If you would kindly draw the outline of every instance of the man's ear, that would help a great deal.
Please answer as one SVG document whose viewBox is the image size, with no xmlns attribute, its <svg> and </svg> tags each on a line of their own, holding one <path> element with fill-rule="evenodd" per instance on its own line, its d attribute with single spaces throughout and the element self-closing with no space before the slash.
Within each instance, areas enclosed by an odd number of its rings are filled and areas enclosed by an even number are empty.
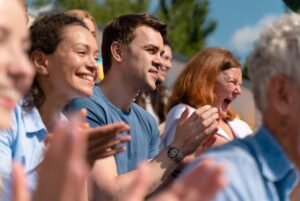
<svg viewBox="0 0 300 201">
<path fill-rule="evenodd" d="M 37 50 L 36 50 L 32 52 L 30 58 L 37 73 L 44 75 L 48 75 L 49 74 L 48 67 L 48 62 L 47 55 L 41 51 Z"/>
<path fill-rule="evenodd" d="M 111 46 L 111 52 L 112 56 L 117 62 L 121 62 L 123 58 L 122 55 L 122 46 L 118 41 L 117 43 L 116 41 L 112 43 Z"/>
<path fill-rule="evenodd" d="M 270 100 L 268 101 L 270 105 L 273 105 L 274 109 L 279 113 L 283 115 L 287 115 L 290 111 L 291 97 L 291 92 L 290 83 L 287 77 L 283 75 L 277 75 L 272 77 L 269 83 L 268 90 L 268 97 L 266 97 Z"/>
</svg>

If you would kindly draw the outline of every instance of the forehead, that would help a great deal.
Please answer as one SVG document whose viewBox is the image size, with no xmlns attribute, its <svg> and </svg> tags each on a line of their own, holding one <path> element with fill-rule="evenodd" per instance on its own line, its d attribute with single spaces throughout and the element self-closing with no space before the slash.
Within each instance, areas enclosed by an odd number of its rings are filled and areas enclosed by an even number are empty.
<svg viewBox="0 0 300 201">
<path fill-rule="evenodd" d="M 139 26 L 141 27 L 137 27 L 134 32 L 134 36 L 135 36 L 132 42 L 133 43 L 138 44 L 142 46 L 151 44 L 156 46 L 161 50 L 163 51 L 164 47 L 163 44 L 163 40 L 162 36 L 159 31 L 147 26 Z"/>
<path fill-rule="evenodd" d="M 85 45 L 87 45 L 96 50 L 98 49 L 97 46 L 96 40 L 95 39 L 88 29 L 85 28 L 79 25 L 71 25 L 65 27 L 62 32 L 62 39 L 61 43 L 67 43 L 73 45 L 78 44 L 76 43 L 81 43 Z"/>
<path fill-rule="evenodd" d="M 84 18 L 83 21 L 85 24 L 90 30 L 91 31 L 95 31 L 96 29 L 94 22 L 90 19 L 88 18 Z"/>
<path fill-rule="evenodd" d="M 219 77 L 230 78 L 241 79 L 242 77 L 242 75 L 241 68 L 231 68 L 220 72 L 219 75 Z"/>
<path fill-rule="evenodd" d="M 172 51 L 169 45 L 164 45 L 164 55 L 172 56 Z"/>
<path fill-rule="evenodd" d="M 27 33 L 27 28 L 25 15 L 25 11 L 20 5 L 17 1 L 13 0 L 8 1 L 6 0 L 0 0 L 0 25 L 12 30 L 17 30 L 17 33 L 24 34 L 22 33 Z"/>
</svg>

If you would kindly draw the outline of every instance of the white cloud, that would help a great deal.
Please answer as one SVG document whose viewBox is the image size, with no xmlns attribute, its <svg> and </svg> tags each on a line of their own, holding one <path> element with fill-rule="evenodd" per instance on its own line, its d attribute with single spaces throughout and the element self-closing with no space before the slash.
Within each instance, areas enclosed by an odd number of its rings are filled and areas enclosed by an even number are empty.
<svg viewBox="0 0 300 201">
<path fill-rule="evenodd" d="M 234 32 L 231 38 L 229 43 L 230 49 L 231 49 L 239 54 L 247 54 L 251 49 L 253 45 L 253 44 L 258 37 L 261 31 L 266 25 L 272 23 L 277 17 L 278 19 L 278 15 L 267 15 L 265 16 L 259 20 L 257 24 L 253 26 L 249 26 L 249 25 L 242 27 Z"/>
</svg>

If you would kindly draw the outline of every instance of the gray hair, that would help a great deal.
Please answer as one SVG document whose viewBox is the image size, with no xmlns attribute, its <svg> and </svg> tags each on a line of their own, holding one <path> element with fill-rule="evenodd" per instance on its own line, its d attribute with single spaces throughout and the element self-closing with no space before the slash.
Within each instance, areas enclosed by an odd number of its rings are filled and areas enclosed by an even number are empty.
<svg viewBox="0 0 300 201">
<path fill-rule="evenodd" d="M 267 110 L 267 89 L 270 79 L 275 75 L 281 74 L 294 81 L 300 84 L 300 15 L 295 13 L 290 14 L 286 14 L 282 16 L 272 24 L 265 29 L 256 43 L 254 49 L 248 58 L 247 63 L 249 75 L 252 82 L 255 101 L 259 110 L 263 113 Z"/>
</svg>

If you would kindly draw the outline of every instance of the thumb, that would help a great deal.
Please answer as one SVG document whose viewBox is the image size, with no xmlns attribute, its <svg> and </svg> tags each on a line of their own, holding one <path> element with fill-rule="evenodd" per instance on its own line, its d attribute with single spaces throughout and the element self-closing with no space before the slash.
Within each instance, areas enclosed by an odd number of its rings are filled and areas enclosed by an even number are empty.
<svg viewBox="0 0 300 201">
<path fill-rule="evenodd" d="M 181 124 L 182 124 L 186 121 L 188 117 L 190 112 L 190 108 L 187 106 L 186 106 L 184 111 L 181 115 L 179 122 Z"/>
</svg>

